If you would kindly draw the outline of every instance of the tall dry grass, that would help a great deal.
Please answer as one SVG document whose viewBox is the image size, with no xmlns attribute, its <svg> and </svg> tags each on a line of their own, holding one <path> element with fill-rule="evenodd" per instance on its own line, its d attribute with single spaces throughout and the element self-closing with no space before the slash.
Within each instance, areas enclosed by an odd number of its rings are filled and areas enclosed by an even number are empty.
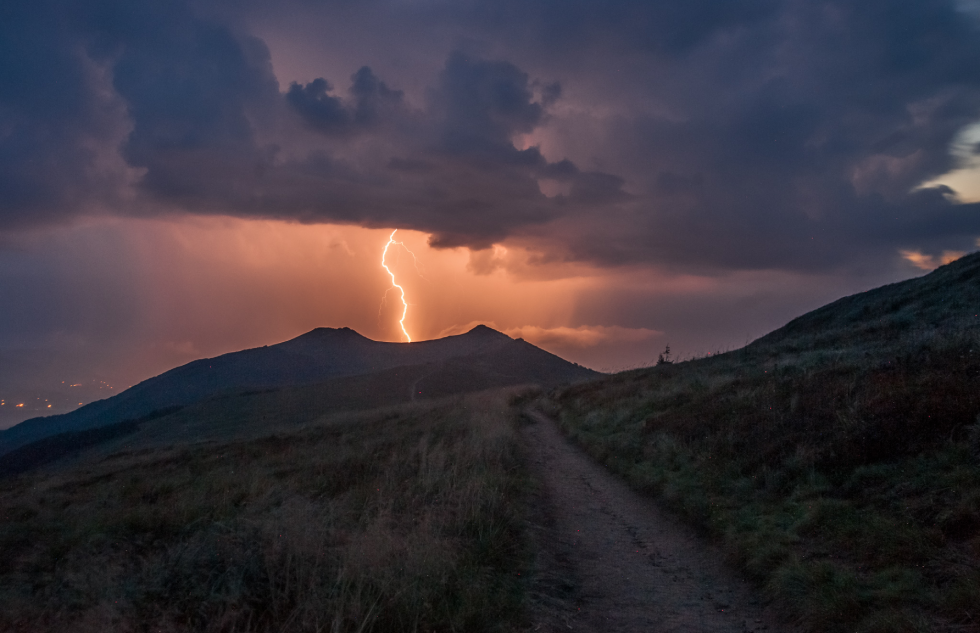
<svg viewBox="0 0 980 633">
<path fill-rule="evenodd" d="M 520 618 L 528 553 L 521 517 L 527 483 L 518 455 L 509 392 L 496 392 L 329 420 L 299 431 L 247 441 L 121 454 L 70 472 L 0 482 L 0 630 L 21 631 L 497 631 L 512 628 Z"/>
</svg>

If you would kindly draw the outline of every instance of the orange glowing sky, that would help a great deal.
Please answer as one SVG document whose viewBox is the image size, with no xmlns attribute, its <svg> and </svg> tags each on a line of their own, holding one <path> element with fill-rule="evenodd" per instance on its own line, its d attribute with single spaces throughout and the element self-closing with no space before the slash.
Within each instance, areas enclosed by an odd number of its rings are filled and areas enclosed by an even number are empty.
<svg viewBox="0 0 980 633">
<path fill-rule="evenodd" d="M 47 261 L 48 271 L 35 278 L 42 285 L 46 275 L 62 284 L 50 290 L 64 302 L 51 308 L 54 322 L 40 324 L 49 338 L 34 342 L 57 348 L 115 347 L 131 351 L 113 362 L 115 383 L 136 381 L 192 359 L 286 340 L 317 327 L 350 327 L 374 340 L 405 341 L 398 322 L 403 311 L 380 260 L 393 229 L 214 217 L 177 217 L 170 219 L 105 219 L 35 232 L 20 242 L 21 255 Z M 840 279 L 771 271 L 702 275 L 646 267 L 595 268 L 581 263 L 547 259 L 519 245 L 496 244 L 487 249 L 432 248 L 425 233 L 399 228 L 396 238 L 417 256 L 417 263 L 404 248 L 390 248 L 387 263 L 406 293 L 405 330 L 417 341 L 463 332 L 481 322 L 587 366 L 609 370 L 650 363 L 667 343 L 681 355 L 700 354 L 741 345 L 839 293 Z M 858 287 L 876 283 L 860 278 Z M 390 299 L 378 308 L 387 291 Z M 23 328 L 31 319 L 25 311 Z"/>
<path fill-rule="evenodd" d="M 83 384 L 93 399 L 106 384 L 122 388 L 193 359 L 284 341 L 318 327 L 350 327 L 371 338 L 385 341 L 423 340 L 465 331 L 480 322 L 589 367 L 607 370 L 650 364 L 668 344 L 680 358 L 736 348 L 801 314 L 844 295 L 920 274 L 980 246 L 980 15 L 974 1 L 907 0 L 899 11 L 884 3 L 856 3 L 854 11 L 815 11 L 811 3 L 736 3 L 583 2 L 474 0 L 466 3 L 165 3 L 130 0 L 123 14 L 78 2 L 68 20 L 60 3 L 27 3 L 0 23 L 9 43 L 0 58 L 0 349 L 0 397 L 46 402 L 41 385 Z"/>
<path fill-rule="evenodd" d="M 149 327 L 174 350 L 201 355 L 284 340 L 319 326 L 350 327 L 375 340 L 405 341 L 399 322 L 404 309 L 380 260 L 392 231 L 351 226 L 307 225 L 274 221 L 253 221 L 222 218 L 176 222 L 130 221 L 119 227 L 142 255 L 143 286 L 154 290 L 147 295 Z M 528 252 L 499 246 L 483 251 L 430 248 L 427 234 L 399 229 L 396 237 L 406 248 L 390 248 L 385 261 L 405 293 L 405 330 L 413 340 L 424 340 L 461 332 L 481 322 L 534 341 L 547 339 L 553 347 L 594 348 L 599 342 L 623 339 L 652 342 L 658 333 L 643 329 L 592 327 L 572 323 L 578 297 L 590 288 L 605 282 L 603 274 L 577 266 L 527 265 Z"/>
<path fill-rule="evenodd" d="M 58 405 L 63 394 L 36 390 L 47 385 L 83 383 L 120 389 L 192 360 L 284 341 L 318 327 L 349 327 L 374 340 L 405 341 L 399 321 L 404 310 L 380 261 L 394 229 L 232 218 L 175 216 L 155 219 L 102 218 L 22 233 L 7 254 L 8 270 L 28 275 L 29 284 L 7 287 L 5 349 L 31 350 L 4 364 L 19 371 L 8 375 L 0 366 L 0 382 L 27 381 L 18 392 L 39 402 L 49 396 Z M 395 239 L 406 247 L 389 248 L 386 263 L 405 293 L 404 328 L 414 342 L 463 332 L 482 323 L 573 361 L 603 371 L 650 365 L 667 344 L 681 358 L 735 348 L 785 323 L 794 316 L 841 296 L 840 277 L 771 271 L 701 274 L 650 267 L 597 267 L 545 256 L 522 244 L 497 244 L 482 250 L 431 247 L 426 233 L 398 228 Z M 905 269 L 886 276 L 852 278 L 846 290 L 859 291 L 909 274 Z M 0 425 L 7 426 L 35 413 L 13 416 L 10 410 Z M 43 364 L 24 369 L 24 360 L 51 357 Z M 106 395 L 92 387 L 86 401 Z"/>
</svg>

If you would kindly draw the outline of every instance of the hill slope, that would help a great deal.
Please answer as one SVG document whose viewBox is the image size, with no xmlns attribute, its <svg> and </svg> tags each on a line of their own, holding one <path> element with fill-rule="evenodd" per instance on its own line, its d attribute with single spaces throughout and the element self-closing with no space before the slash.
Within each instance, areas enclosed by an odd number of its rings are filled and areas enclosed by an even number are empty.
<svg viewBox="0 0 980 633">
<path fill-rule="evenodd" d="M 921 277 L 892 284 L 843 298 L 801 316 L 750 344 L 744 351 L 768 355 L 836 351 L 868 351 L 905 344 L 912 337 L 929 338 L 941 332 L 975 330 L 980 327 L 980 251 L 966 256 Z"/>
<path fill-rule="evenodd" d="M 308 427 L 246 440 L 114 454 L 110 459 L 88 461 L 54 474 L 38 473 L 0 480 L 0 631 L 81 632 L 162 630 L 225 633 L 232 631 L 459 631 L 493 633 L 520 628 L 531 561 L 523 515 L 529 493 L 507 392 L 479 394 L 333 418 Z"/>
<path fill-rule="evenodd" d="M 537 383 L 547 386 L 592 377 L 596 372 L 568 362 L 521 340 L 516 340 L 485 326 L 478 326 L 465 334 L 414 343 L 389 343 L 370 340 L 349 329 L 320 328 L 281 344 L 226 354 L 215 358 L 197 360 L 145 381 L 111 398 L 94 402 L 68 414 L 31 419 L 0 433 L 0 454 L 48 436 L 89 429 L 147 416 L 159 410 L 190 405 L 223 395 L 313 384 L 350 377 L 377 374 L 394 378 L 389 371 L 399 367 L 416 367 L 412 384 L 397 386 L 381 377 L 360 382 L 371 385 L 371 390 L 360 397 L 358 408 L 377 406 L 393 399 L 386 393 L 392 389 L 408 398 L 417 380 L 423 396 L 448 394 L 523 383 Z M 394 401 L 404 401 L 400 394 Z"/>
<path fill-rule="evenodd" d="M 974 254 L 918 278 L 839 300 L 803 316 L 742 349 L 712 357 L 629 372 L 560 389 L 548 403 L 568 434 L 599 460 L 640 489 L 656 496 L 722 543 L 732 561 L 756 579 L 805 629 L 815 631 L 977 631 L 980 593 L 980 254 Z"/>
</svg>

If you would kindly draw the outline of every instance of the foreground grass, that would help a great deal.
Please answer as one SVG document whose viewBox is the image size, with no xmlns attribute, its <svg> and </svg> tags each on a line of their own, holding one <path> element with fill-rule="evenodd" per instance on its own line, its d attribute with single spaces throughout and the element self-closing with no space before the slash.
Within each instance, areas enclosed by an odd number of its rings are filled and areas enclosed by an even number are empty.
<svg viewBox="0 0 980 633">
<path fill-rule="evenodd" d="M 549 404 L 567 433 L 608 467 L 624 476 L 636 487 L 657 496 L 724 545 L 733 562 L 752 575 L 789 614 L 810 631 L 907 631 L 980 630 L 980 337 L 975 331 L 938 334 L 904 346 L 787 362 L 785 357 L 736 352 L 719 357 L 631 372 L 557 391 Z"/>
<path fill-rule="evenodd" d="M 520 617 L 528 552 L 520 519 L 526 480 L 518 458 L 513 415 L 505 391 L 363 415 L 257 440 L 120 454 L 92 466 L 60 474 L 29 476 L 0 483 L 0 630 L 145 631 L 494 631 L 511 629 Z"/>
</svg>

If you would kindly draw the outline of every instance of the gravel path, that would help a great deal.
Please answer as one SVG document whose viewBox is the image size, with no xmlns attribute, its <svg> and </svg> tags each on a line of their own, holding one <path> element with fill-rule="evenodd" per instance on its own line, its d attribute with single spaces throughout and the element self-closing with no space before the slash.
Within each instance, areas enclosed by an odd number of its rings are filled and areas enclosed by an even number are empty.
<svg viewBox="0 0 980 633">
<path fill-rule="evenodd" d="M 719 552 L 699 538 L 690 529 L 663 513 L 651 499 L 641 496 L 596 463 L 561 435 L 555 423 L 538 412 L 527 412 L 534 422 L 523 429 L 533 468 L 543 484 L 532 523 L 539 551 L 532 593 L 532 631 L 659 632 L 697 632 L 792 631 L 777 620 L 749 584 L 721 563 Z"/>
</svg>

